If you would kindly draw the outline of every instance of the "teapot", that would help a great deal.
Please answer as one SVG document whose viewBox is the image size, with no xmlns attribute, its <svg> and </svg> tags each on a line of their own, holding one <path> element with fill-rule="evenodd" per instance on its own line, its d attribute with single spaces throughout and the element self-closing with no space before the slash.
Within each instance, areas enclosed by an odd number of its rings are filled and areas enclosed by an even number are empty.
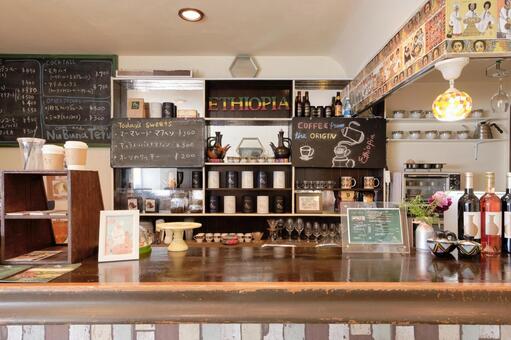
<svg viewBox="0 0 511 340">
<path fill-rule="evenodd" d="M 474 139 L 493 139 L 492 127 L 495 127 L 499 133 L 503 134 L 503 130 L 495 123 L 490 122 L 492 121 L 483 121 L 479 123 L 478 123 L 476 127 L 474 135 Z"/>
<path fill-rule="evenodd" d="M 222 146 L 222 139 L 223 135 L 218 131 L 215 132 L 215 137 L 209 137 L 207 140 L 207 155 L 210 160 L 216 160 L 214 159 L 222 160 L 225 156 L 227 152 L 230 148 L 229 144 Z"/>
<path fill-rule="evenodd" d="M 278 136 L 278 146 L 275 146 L 272 141 L 270 144 L 275 156 L 275 158 L 280 159 L 285 158 L 289 158 L 291 151 L 291 142 L 290 138 L 284 137 L 284 131 L 280 129 Z M 286 142 L 287 146 L 284 146 Z"/>
</svg>

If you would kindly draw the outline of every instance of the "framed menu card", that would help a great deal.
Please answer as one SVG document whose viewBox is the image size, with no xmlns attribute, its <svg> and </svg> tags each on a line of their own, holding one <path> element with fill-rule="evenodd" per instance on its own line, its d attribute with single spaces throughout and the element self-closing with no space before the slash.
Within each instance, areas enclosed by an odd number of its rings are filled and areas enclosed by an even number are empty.
<svg viewBox="0 0 511 340">
<path fill-rule="evenodd" d="M 383 207 L 357 208 L 348 208 L 342 242 L 343 252 L 348 253 L 362 253 L 366 252 L 379 253 L 410 253 L 410 248 L 406 214 L 406 210 L 396 205 L 387 204 Z"/>
</svg>

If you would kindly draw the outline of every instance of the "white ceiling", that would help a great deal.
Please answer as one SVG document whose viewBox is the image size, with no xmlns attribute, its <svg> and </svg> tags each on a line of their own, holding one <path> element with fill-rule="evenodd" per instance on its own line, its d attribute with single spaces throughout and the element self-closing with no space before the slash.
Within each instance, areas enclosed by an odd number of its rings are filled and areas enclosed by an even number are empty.
<svg viewBox="0 0 511 340">
<path fill-rule="evenodd" d="M 230 56 L 243 53 L 259 56 L 331 56 L 351 75 L 355 75 L 383 46 L 390 38 L 421 5 L 425 0 L 208 0 L 145 0 L 0 0 L 0 53 L 76 53 L 132 55 L 205 56 Z M 177 17 L 178 10 L 184 7 L 195 7 L 205 11 L 206 19 L 198 24 L 185 22 Z"/>
</svg>

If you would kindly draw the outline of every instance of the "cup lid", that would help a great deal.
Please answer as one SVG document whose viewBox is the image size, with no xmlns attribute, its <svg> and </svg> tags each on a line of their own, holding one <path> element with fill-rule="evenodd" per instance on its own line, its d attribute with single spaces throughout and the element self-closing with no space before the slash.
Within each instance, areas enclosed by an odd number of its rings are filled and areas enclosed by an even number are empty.
<svg viewBox="0 0 511 340">
<path fill-rule="evenodd" d="M 64 143 L 64 148 L 74 148 L 87 149 L 88 147 L 89 146 L 85 143 L 80 141 L 68 141 Z"/>
<path fill-rule="evenodd" d="M 46 142 L 45 139 L 38 138 L 26 137 L 19 137 L 21 138 L 17 138 L 18 143 L 19 142 L 26 143 L 34 143 L 43 144 Z"/>
<path fill-rule="evenodd" d="M 52 154 L 64 154 L 64 148 L 60 146 L 49 144 L 45 144 L 44 146 L 43 144 L 42 151 L 43 153 Z"/>
</svg>

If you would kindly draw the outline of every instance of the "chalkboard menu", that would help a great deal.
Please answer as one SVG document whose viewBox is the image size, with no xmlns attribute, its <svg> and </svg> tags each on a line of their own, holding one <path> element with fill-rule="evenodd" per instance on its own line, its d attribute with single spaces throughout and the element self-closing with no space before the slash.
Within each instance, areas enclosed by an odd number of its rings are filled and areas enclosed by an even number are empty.
<svg viewBox="0 0 511 340">
<path fill-rule="evenodd" d="M 138 119 L 121 118 L 112 120 L 111 167 L 143 167 L 147 168 L 170 167 L 202 167 L 204 163 L 205 143 L 205 124 L 203 119 Z"/>
<path fill-rule="evenodd" d="M 30 137 L 34 136 L 46 139 L 49 142 L 63 142 L 67 140 L 79 140 L 91 144 L 108 144 L 110 140 L 111 84 L 110 78 L 116 67 L 116 56 L 58 56 L 44 55 L 38 56 L 26 55 L 0 55 L 0 144 L 12 144 L 19 137 Z"/>
<path fill-rule="evenodd" d="M 295 167 L 371 168 L 382 168 L 386 166 L 386 121 L 382 119 L 346 118 L 293 118 L 292 151 L 292 162 Z"/>
</svg>

